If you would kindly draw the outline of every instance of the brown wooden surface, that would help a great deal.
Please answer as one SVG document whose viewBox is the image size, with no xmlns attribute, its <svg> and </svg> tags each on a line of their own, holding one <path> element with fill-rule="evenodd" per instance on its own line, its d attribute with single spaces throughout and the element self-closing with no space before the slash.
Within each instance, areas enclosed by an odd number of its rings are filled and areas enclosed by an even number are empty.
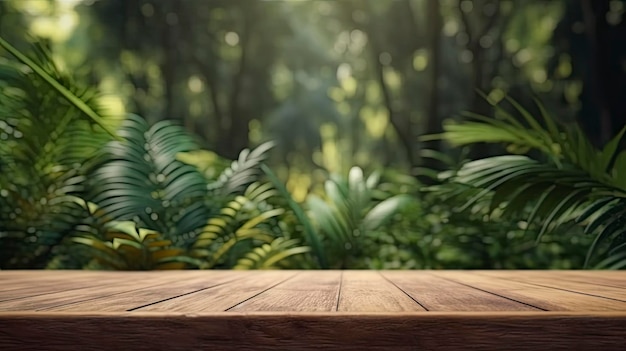
<svg viewBox="0 0 626 351">
<path fill-rule="evenodd" d="M 458 349 L 541 350 L 626 349 L 626 272 L 575 271 L 204 271 L 134 272 L 44 271 L 0 271 L 0 350 L 49 349 L 117 349 L 121 350 L 158 349 L 371 349 L 454 350 Z"/>
</svg>

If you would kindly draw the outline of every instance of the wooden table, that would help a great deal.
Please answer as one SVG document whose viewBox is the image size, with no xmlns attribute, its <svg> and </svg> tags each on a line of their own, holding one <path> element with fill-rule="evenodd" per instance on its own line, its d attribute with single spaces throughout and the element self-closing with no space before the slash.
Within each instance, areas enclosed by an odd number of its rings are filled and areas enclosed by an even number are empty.
<svg viewBox="0 0 626 351">
<path fill-rule="evenodd" d="M 171 350 L 240 350 L 253 349 L 292 350 L 299 349 L 462 350 L 471 348 L 497 350 L 626 350 L 626 272 L 573 271 L 199 271 L 139 272 L 44 271 L 0 271 L 0 350 L 50 349 L 67 350 L 115 349 L 120 350 L 162 349 Z"/>
</svg>

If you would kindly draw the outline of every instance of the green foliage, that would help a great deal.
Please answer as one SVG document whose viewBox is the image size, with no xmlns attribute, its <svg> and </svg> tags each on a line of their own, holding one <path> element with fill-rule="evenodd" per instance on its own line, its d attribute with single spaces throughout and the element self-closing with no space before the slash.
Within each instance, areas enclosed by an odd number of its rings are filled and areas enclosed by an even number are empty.
<svg viewBox="0 0 626 351">
<path fill-rule="evenodd" d="M 292 256 L 305 253 L 310 251 L 310 248 L 305 246 L 298 246 L 298 240 L 296 239 L 287 240 L 281 237 L 275 239 L 270 243 L 256 248 L 251 252 L 247 253 L 243 258 L 239 259 L 234 269 L 261 269 L 280 268 L 279 263 L 289 257 Z"/>
<path fill-rule="evenodd" d="M 0 268 L 84 268 L 129 270 L 231 267 L 246 268 L 285 267 L 287 258 L 308 252 L 308 248 L 297 244 L 283 221 L 284 209 L 270 203 L 276 192 L 271 184 L 261 182 L 261 166 L 273 144 L 266 143 L 253 150 L 244 149 L 237 160 L 222 168 L 215 180 L 206 167 L 202 171 L 177 159 L 184 153 L 200 152 L 193 139 L 182 128 L 167 121 L 161 121 L 151 126 L 141 117 L 130 115 L 121 124 L 114 140 L 110 140 L 110 128 L 115 121 L 97 115 L 93 90 L 77 88 L 75 83 L 58 71 L 42 46 L 35 47 L 40 63 L 23 55 L 4 42 L 0 43 L 27 65 L 0 60 L 0 127 L 4 143 L 0 144 L 0 169 L 7 176 L 0 179 Z"/>
<path fill-rule="evenodd" d="M 238 196 L 223 207 L 219 214 L 209 219 L 202 231 L 194 242 L 192 254 L 204 260 L 203 267 L 212 268 L 221 260 L 224 255 L 236 245 L 246 240 L 254 240 L 265 243 L 273 241 L 273 234 L 269 220 L 282 214 L 285 210 L 278 208 L 273 208 L 265 203 L 266 197 L 273 196 L 273 189 L 266 187 L 261 187 L 254 183 L 245 194 Z"/>
<path fill-rule="evenodd" d="M 128 228 L 121 234 L 119 230 L 111 234 L 109 229 L 95 237 L 79 238 L 74 240 L 108 254 L 106 264 L 117 269 L 143 269 L 184 268 L 186 264 L 202 269 L 238 267 L 243 268 L 269 268 L 281 263 L 285 258 L 308 251 L 309 248 L 296 246 L 296 240 L 285 240 L 283 231 L 277 232 L 284 209 L 274 207 L 267 201 L 277 194 L 271 183 L 258 183 L 261 164 L 272 145 L 268 142 L 253 150 L 243 150 L 239 158 L 223 170 L 217 180 L 209 178 L 211 165 L 203 164 L 204 177 L 198 168 L 180 161 L 180 153 L 195 152 L 196 146 L 190 137 L 179 127 L 163 120 L 150 128 L 142 118 L 130 116 L 123 124 L 119 133 L 123 141 L 111 141 L 103 151 L 101 162 L 96 165 L 92 176 L 91 199 L 98 207 L 97 213 L 104 218 L 114 218 L 113 228 L 118 229 L 121 223 L 127 226 L 135 222 L 142 229 Z M 247 257 L 245 261 L 238 262 L 240 257 Z M 100 258 L 100 266 L 105 266 Z"/>
<path fill-rule="evenodd" d="M 176 160 L 176 154 L 197 148 L 196 144 L 182 128 L 167 121 L 160 122 L 151 127 L 141 118 L 131 114 L 123 123 L 119 131 L 122 141 L 111 141 L 104 149 L 101 157 L 90 177 L 90 200 L 98 205 L 104 215 L 122 221 L 133 220 L 137 222 L 139 227 L 157 231 L 167 238 L 184 247 L 194 238 L 197 230 L 205 224 L 209 214 L 203 203 L 204 199 L 207 195 L 207 185 L 203 176 L 193 167 Z"/>
<path fill-rule="evenodd" d="M 330 260 L 330 267 L 337 268 L 344 268 L 353 266 L 352 259 L 366 256 L 363 251 L 369 240 L 375 240 L 377 233 L 403 207 L 412 201 L 411 197 L 403 194 L 389 195 L 376 188 L 379 184 L 379 175 L 375 173 L 366 178 L 359 167 L 352 167 L 346 179 L 335 176 L 325 182 L 325 193 L 323 197 L 312 194 L 307 198 L 307 205 L 310 210 L 311 221 L 324 240 L 324 244 Z"/>
<path fill-rule="evenodd" d="M 106 45 L 107 52 L 93 50 L 86 66 L 95 79 L 106 77 L 101 86 L 127 94 L 129 103 L 150 121 L 130 114 L 121 124 L 102 113 L 95 90 L 83 88 L 55 66 L 48 52 L 39 46 L 31 56 L 24 56 L 3 40 L 0 46 L 17 57 L 17 61 L 0 60 L 0 250 L 0 268 L 42 268 L 154 269 L 179 268 L 581 268 L 588 246 L 590 264 L 618 269 L 626 264 L 624 224 L 626 176 L 626 156 L 617 153 L 619 137 L 600 150 L 594 148 L 578 127 L 558 124 L 542 110 L 538 119 L 511 99 L 520 120 L 496 105 L 496 119 L 469 114 L 470 121 L 446 124 L 444 136 L 458 146 L 481 142 L 507 143 L 511 155 L 451 165 L 443 184 L 426 189 L 411 177 L 392 174 L 394 169 L 366 177 L 358 167 L 345 176 L 326 177 L 316 166 L 412 167 L 407 161 L 417 144 L 406 138 L 423 127 L 414 123 L 429 115 L 429 128 L 467 102 L 466 81 L 445 66 L 458 66 L 458 54 L 448 35 L 441 38 L 441 58 L 418 43 L 426 37 L 401 29 L 412 27 L 411 2 L 281 4 L 270 11 L 265 5 L 241 6 L 238 1 L 209 5 L 201 12 L 182 2 L 162 5 L 113 1 L 93 4 L 105 23 L 88 29 L 110 34 L 120 28 L 128 35 L 123 42 L 111 35 L 88 45 Z M 312 192 L 307 201 L 298 204 L 266 163 L 272 142 L 237 154 L 250 141 L 256 145 L 273 132 L 285 154 L 275 157 L 309 177 L 300 188 L 302 195 Z M 440 91 L 440 110 L 414 98 L 416 92 L 427 91 L 423 77 L 432 76 L 432 92 L 437 81 L 457 81 L 463 83 Z M 500 44 L 486 48 L 471 42 L 459 52 L 490 60 L 511 56 Z M 176 115 L 184 127 L 192 129 L 234 161 L 198 147 L 182 127 L 159 119 Z M 506 88 L 498 78 L 496 93 L 527 84 L 515 71 L 493 73 L 517 77 Z M 152 34 L 176 35 L 189 51 L 164 47 L 176 42 Z M 399 35 L 418 40 L 399 47 L 383 38 Z M 172 13 L 183 19 L 185 14 L 203 20 L 172 23 L 163 16 Z M 131 10 L 122 22 L 107 23 L 121 7 Z M 530 77 L 540 76 L 538 64 L 522 64 Z M 461 23 L 449 6 L 443 5 L 446 21 Z M 147 23 L 153 30 L 137 31 L 128 23 Z M 328 26 L 310 28 L 319 18 L 318 9 Z M 63 63 L 74 70 L 77 61 L 69 55 Z M 312 55 L 289 55 L 295 47 Z M 461 16 L 482 16 L 477 3 L 475 11 Z M 351 15 L 367 12 L 369 22 Z M 260 37 L 273 38 L 270 50 Z M 506 33 L 504 25 L 488 32 Z M 490 73 L 473 74 L 481 80 Z M 80 4 L 77 13 L 90 7 Z"/>
<path fill-rule="evenodd" d="M 27 59 L 4 41 L 0 41 L 2 45 L 28 65 L 0 59 L 0 170 L 3 175 L 0 179 L 0 268 L 43 267 L 52 256 L 54 247 L 62 242 L 65 236 L 70 234 L 82 211 L 76 204 L 73 195 L 84 193 L 84 162 L 110 138 L 102 127 L 111 126 L 114 122 L 109 118 L 99 117 L 97 125 L 92 117 L 84 112 L 88 109 L 92 113 L 99 110 L 96 100 L 97 96 L 93 90 L 81 88 L 54 65 L 47 50 L 42 46 L 35 46 L 33 58 Z M 56 84 L 50 84 L 52 78 Z"/>
<path fill-rule="evenodd" d="M 276 257 L 283 259 L 296 254 L 307 252 L 308 248 L 295 246 L 296 242 L 276 235 L 290 235 L 283 220 L 287 210 L 271 202 L 279 194 L 274 186 L 285 186 L 280 183 L 268 183 L 260 181 L 263 174 L 264 163 L 268 152 L 275 145 L 271 142 L 266 142 L 252 150 L 244 149 L 235 161 L 228 163 L 210 152 L 195 152 L 195 155 L 204 157 L 191 158 L 194 153 L 179 154 L 178 158 L 197 167 L 205 176 L 212 206 L 217 201 L 219 205 L 217 213 L 207 220 L 190 247 L 190 255 L 201 262 L 200 268 L 229 267 L 269 268 L 277 264 Z M 241 256 L 251 254 L 250 259 L 239 262 Z M 285 253 L 278 252 L 280 248 L 285 248 Z M 255 260 L 249 260 L 256 257 L 261 261 Z M 257 254 L 252 253 L 259 249 Z M 267 253 L 261 256 L 261 252 Z M 269 263 L 263 261 L 267 259 Z"/>
<path fill-rule="evenodd" d="M 424 222 L 415 224 L 426 240 L 421 246 L 418 257 L 428 268 L 516 269 L 562 269 L 581 268 L 584 263 L 584 256 L 592 240 L 582 232 L 582 228 L 566 225 L 544 234 L 538 243 L 537 238 L 540 228 L 525 221 L 533 210 L 529 205 L 515 215 L 506 213 L 507 207 L 491 210 L 489 205 L 493 194 L 488 194 L 478 199 L 471 205 L 467 207 L 468 199 L 484 190 L 454 181 L 456 173 L 452 172 L 437 185 L 428 187 L 422 195 L 423 206 L 429 209 Z"/>
<path fill-rule="evenodd" d="M 446 124 L 443 138 L 457 145 L 481 142 L 503 142 L 515 150 L 539 150 L 544 158 L 536 159 L 521 155 L 499 156 L 473 161 L 464 165 L 453 180 L 470 186 L 462 193 L 467 200 L 463 208 L 470 207 L 486 197 L 490 199 L 488 205 L 491 213 L 502 210 L 504 215 L 518 216 L 530 206 L 532 210 L 525 221 L 531 225 L 539 219 L 541 223 L 537 235 L 538 242 L 545 234 L 567 225 L 573 221 L 586 224 L 585 233 L 594 235 L 595 239 L 589 248 L 586 261 L 588 265 L 598 249 L 608 242 L 608 257 L 601 263 L 601 267 L 618 268 L 624 265 L 625 230 L 623 225 L 625 220 L 626 197 L 623 176 L 626 171 L 626 152 L 618 153 L 618 146 L 625 130 L 621 132 L 602 149 L 595 149 L 577 125 L 567 126 L 556 122 L 538 102 L 542 117 L 539 121 L 512 99 L 508 99 L 526 123 L 521 123 L 496 104 L 496 119 L 472 115 L 470 121 Z"/>
<path fill-rule="evenodd" d="M 267 152 L 274 147 L 274 142 L 267 142 L 260 145 L 253 150 L 246 149 L 242 150 L 237 160 L 233 161 L 230 166 L 224 169 L 217 181 L 211 184 L 211 188 L 219 190 L 218 194 L 225 195 L 235 194 L 245 190 L 247 186 L 260 177 L 263 173 L 261 166 L 267 157 Z"/>
<path fill-rule="evenodd" d="M 76 243 L 85 245 L 91 249 L 93 259 L 86 266 L 93 269 L 136 270 L 149 270 L 182 269 L 189 265 L 197 266 L 198 262 L 184 255 L 184 250 L 174 247 L 171 240 L 164 239 L 160 233 L 142 228 L 137 228 L 135 223 L 131 221 L 123 222 L 108 222 L 105 228 L 104 240 L 96 237 L 75 237 L 71 240 Z"/>
<path fill-rule="evenodd" d="M 295 201 L 282 182 L 281 182 L 270 168 L 264 165 L 262 168 L 265 173 L 274 186 L 277 188 L 283 198 L 287 200 L 287 205 L 291 208 L 298 221 L 301 223 L 306 241 L 312 249 L 317 264 L 320 268 L 325 269 L 329 268 L 326 252 L 322 244 L 322 239 L 317 231 L 314 227 L 302 206 Z"/>
<path fill-rule="evenodd" d="M 0 46 L 6 50 L 34 72 L 42 80 L 49 85 L 60 95 L 76 108 L 89 117 L 94 122 L 106 131 L 112 136 L 116 136 L 115 135 L 105 120 L 88 105 L 82 98 L 78 96 L 55 78 L 52 72 L 47 70 L 35 61 L 24 55 L 1 37 L 0 38 Z"/>
</svg>

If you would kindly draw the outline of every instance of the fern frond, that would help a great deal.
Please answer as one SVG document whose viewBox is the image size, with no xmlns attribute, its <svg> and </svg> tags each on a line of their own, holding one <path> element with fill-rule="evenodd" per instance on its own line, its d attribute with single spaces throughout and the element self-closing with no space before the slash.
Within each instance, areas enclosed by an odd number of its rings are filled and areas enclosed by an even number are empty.
<svg viewBox="0 0 626 351">
<path fill-rule="evenodd" d="M 310 251 L 310 248 L 306 246 L 298 246 L 299 242 L 295 239 L 288 240 L 281 237 L 273 240 L 271 243 L 260 246 L 248 253 L 243 258 L 239 259 L 234 269 L 242 269 L 246 270 L 253 269 L 267 269 L 280 268 L 280 263 L 286 259 L 292 256 L 306 253 Z"/>
<path fill-rule="evenodd" d="M 245 192 L 246 196 L 237 196 L 222 208 L 217 216 L 209 219 L 203 229 L 194 242 L 192 252 L 194 256 L 204 260 L 203 268 L 212 268 L 232 249 L 240 242 L 248 240 L 254 240 L 267 243 L 272 241 L 274 237 L 270 221 L 283 214 L 284 210 L 280 208 L 274 208 L 264 202 L 270 197 L 276 195 L 273 187 L 260 184 L 252 183 Z"/>
<path fill-rule="evenodd" d="M 113 124 L 113 120 L 98 114 L 97 95 L 92 89 L 83 88 L 55 66 L 47 50 L 40 45 L 33 48 L 34 52 L 28 56 L 18 52 L 11 46 L 0 38 L 0 45 L 8 50 L 23 63 L 0 59 L 0 133 L 3 139 L 0 145 L 0 165 L 3 175 L 0 179 L 0 268 L 38 268 L 46 266 L 56 249 L 73 231 L 84 214 L 83 210 L 74 203 L 72 195 L 81 195 L 84 191 L 84 165 L 89 159 L 111 136 L 102 129 Z M 94 113 L 101 117 L 97 122 L 92 118 Z M 91 111 L 88 116 L 86 109 Z"/>
<path fill-rule="evenodd" d="M 239 158 L 231 163 L 231 165 L 224 170 L 216 182 L 210 185 L 210 188 L 213 189 L 223 196 L 238 194 L 245 190 L 248 185 L 256 181 L 263 173 L 261 169 L 262 163 L 266 160 L 268 151 L 276 145 L 272 142 L 267 142 L 260 145 L 253 150 L 245 149 L 240 153 Z"/>
<path fill-rule="evenodd" d="M 185 246 L 185 240 L 191 242 L 196 230 L 202 227 L 208 217 L 208 211 L 203 202 L 207 194 L 205 178 L 194 168 L 175 159 L 178 153 L 194 149 L 196 145 L 191 137 L 180 127 L 165 121 L 160 122 L 151 127 L 141 117 L 130 115 L 118 133 L 125 141 L 112 141 L 105 147 L 100 161 L 92 174 L 90 201 L 95 202 L 106 215 L 116 220 L 137 220 L 140 226 L 158 231 L 171 240 L 181 240 L 175 244 Z"/>
</svg>

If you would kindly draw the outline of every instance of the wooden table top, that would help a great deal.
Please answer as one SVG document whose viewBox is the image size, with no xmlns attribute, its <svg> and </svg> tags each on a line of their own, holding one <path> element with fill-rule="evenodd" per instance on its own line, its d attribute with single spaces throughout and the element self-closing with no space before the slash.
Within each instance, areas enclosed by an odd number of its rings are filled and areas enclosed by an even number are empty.
<svg viewBox="0 0 626 351">
<path fill-rule="evenodd" d="M 17 349 L 41 349 L 43 344 L 52 349 L 191 349 L 204 348 L 227 349 L 305 349 L 309 348 L 340 349 L 416 349 L 460 349 L 472 344 L 484 349 L 598 349 L 626 349 L 626 272 L 608 271 L 176 271 L 154 272 L 32 271 L 0 271 L 0 350 Z"/>
</svg>

